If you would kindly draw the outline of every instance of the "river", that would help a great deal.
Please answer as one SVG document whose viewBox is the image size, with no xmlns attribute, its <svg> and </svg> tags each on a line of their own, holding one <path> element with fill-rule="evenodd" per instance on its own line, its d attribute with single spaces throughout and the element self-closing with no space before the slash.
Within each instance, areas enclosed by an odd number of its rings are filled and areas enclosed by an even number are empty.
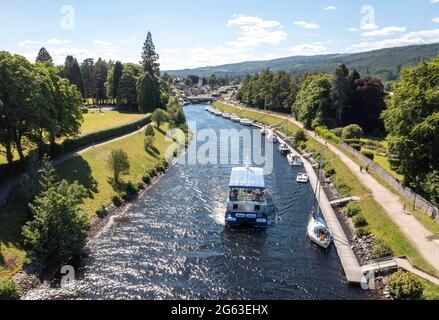
<svg viewBox="0 0 439 320">
<path fill-rule="evenodd" d="M 272 196 L 273 206 L 267 231 L 241 230 L 230 230 L 224 226 L 224 211 L 232 165 L 194 165 L 178 164 L 172 167 L 164 177 L 139 199 L 133 202 L 126 219 L 120 221 L 104 232 L 88 246 L 88 252 L 82 277 L 75 287 L 73 298 L 88 299 L 308 299 L 367 299 L 371 293 L 347 285 L 334 247 L 326 253 L 314 247 L 306 237 L 306 227 L 313 204 L 313 194 L 310 185 L 299 185 L 294 181 L 299 169 L 290 167 L 287 162 L 275 149 L 273 161 L 273 172 L 266 177 L 269 192 Z M 241 125 L 214 116 L 204 110 L 202 104 L 185 107 L 188 121 L 196 121 L 197 129 L 209 128 L 218 131 L 222 129 L 243 129 Z M 249 147 L 240 144 L 240 149 Z"/>
</svg>

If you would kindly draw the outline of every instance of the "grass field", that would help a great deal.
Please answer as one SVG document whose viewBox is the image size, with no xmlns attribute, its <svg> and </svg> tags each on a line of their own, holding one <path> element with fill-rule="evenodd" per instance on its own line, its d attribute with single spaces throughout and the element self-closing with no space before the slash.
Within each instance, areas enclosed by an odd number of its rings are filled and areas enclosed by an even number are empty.
<svg viewBox="0 0 439 320">
<path fill-rule="evenodd" d="M 369 223 L 368 229 L 371 233 L 387 242 L 397 256 L 408 256 L 414 263 L 417 267 L 430 273 L 438 275 L 438 272 L 430 264 L 426 262 L 413 245 L 403 234 L 388 216 L 383 208 L 372 198 L 369 197 L 359 203 L 363 214 Z M 363 196 L 371 193 L 362 183 L 344 164 L 333 152 L 326 148 L 323 152 L 324 157 L 331 167 L 335 169 L 336 173 L 333 178 L 334 184 L 343 196 L 353 195 L 356 196 Z M 242 117 L 248 118 L 276 128 L 289 135 L 292 136 L 299 128 L 291 122 L 274 115 L 263 115 L 255 111 L 238 108 L 220 103 L 214 105 L 221 110 L 227 112 L 240 115 Z M 325 147 L 310 137 L 309 136 L 306 145 L 308 150 L 313 150 L 318 152 Z"/>
<path fill-rule="evenodd" d="M 142 132 L 118 141 L 104 145 L 88 151 L 83 154 L 55 168 L 60 178 L 79 182 L 86 187 L 89 192 L 89 196 L 81 207 L 88 215 L 90 219 L 94 217 L 97 209 L 104 205 L 109 205 L 113 196 L 117 194 L 109 182 L 111 174 L 106 165 L 111 150 L 121 148 L 127 152 L 130 160 L 130 170 L 129 175 L 123 176 L 122 181 L 127 182 L 139 183 L 148 168 L 152 168 L 160 156 L 163 156 L 165 151 L 171 142 L 167 141 L 163 133 L 156 130 L 155 146 L 160 154 L 149 154 L 144 151 L 144 133 Z M 9 280 L 16 272 L 20 270 L 25 262 L 25 253 L 21 246 L 21 228 L 27 218 L 26 208 L 20 203 L 11 203 L 9 206 L 0 210 L 0 283 Z M 161 129 L 167 129 L 163 125 Z"/>
<path fill-rule="evenodd" d="M 93 110 L 88 113 L 84 114 L 84 121 L 81 127 L 80 135 L 84 135 L 88 134 L 102 130 L 110 129 L 122 126 L 130 123 L 135 122 L 144 118 L 145 114 L 123 112 L 117 111 L 108 111 L 100 113 L 99 110 Z M 3 153 L 0 153 L 0 164 L 7 163 L 6 158 Z M 14 159 L 18 159 L 18 154 L 15 150 Z"/>
</svg>

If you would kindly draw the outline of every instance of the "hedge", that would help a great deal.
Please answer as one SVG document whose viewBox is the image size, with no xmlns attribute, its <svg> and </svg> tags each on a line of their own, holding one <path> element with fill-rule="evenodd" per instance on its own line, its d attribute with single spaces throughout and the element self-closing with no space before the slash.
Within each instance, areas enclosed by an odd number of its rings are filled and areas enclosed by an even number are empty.
<svg viewBox="0 0 439 320">
<path fill-rule="evenodd" d="M 362 151 L 362 154 L 368 158 L 373 161 L 375 157 L 375 154 L 373 152 L 369 151 Z"/>
</svg>

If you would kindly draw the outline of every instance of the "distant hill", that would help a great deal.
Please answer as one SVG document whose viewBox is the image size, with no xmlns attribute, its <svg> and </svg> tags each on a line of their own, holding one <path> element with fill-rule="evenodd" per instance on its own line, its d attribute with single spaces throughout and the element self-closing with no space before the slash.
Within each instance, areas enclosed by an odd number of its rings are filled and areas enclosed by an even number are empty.
<svg viewBox="0 0 439 320">
<path fill-rule="evenodd" d="M 292 74 L 302 74 L 306 72 L 331 72 L 335 69 L 337 65 L 344 63 L 350 68 L 355 68 L 363 75 L 370 75 L 377 76 L 385 80 L 392 80 L 396 79 L 402 67 L 414 65 L 418 64 L 423 59 L 428 61 L 439 54 L 439 43 L 435 44 L 398 47 L 352 54 L 336 54 L 313 56 L 297 56 L 265 61 L 252 61 L 218 66 L 204 67 L 191 69 L 167 71 L 172 75 L 182 77 L 193 75 L 204 77 L 214 74 L 221 76 L 227 75 L 232 77 L 243 76 L 247 74 L 252 74 L 260 72 L 263 68 L 270 68 L 272 71 L 285 70 Z"/>
</svg>

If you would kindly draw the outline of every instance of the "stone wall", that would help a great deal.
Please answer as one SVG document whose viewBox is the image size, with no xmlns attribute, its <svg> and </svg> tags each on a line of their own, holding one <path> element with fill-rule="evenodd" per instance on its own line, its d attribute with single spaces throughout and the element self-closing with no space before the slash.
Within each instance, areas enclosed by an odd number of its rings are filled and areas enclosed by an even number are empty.
<svg viewBox="0 0 439 320">
<path fill-rule="evenodd" d="M 385 182 L 391 186 L 402 196 L 413 203 L 416 196 L 416 207 L 422 211 L 433 219 L 439 224 L 439 210 L 435 207 L 429 202 L 417 194 L 412 190 L 401 182 L 388 172 L 379 165 L 345 143 L 341 142 L 338 144 L 355 158 L 361 161 L 372 170 L 378 174 Z"/>
</svg>

